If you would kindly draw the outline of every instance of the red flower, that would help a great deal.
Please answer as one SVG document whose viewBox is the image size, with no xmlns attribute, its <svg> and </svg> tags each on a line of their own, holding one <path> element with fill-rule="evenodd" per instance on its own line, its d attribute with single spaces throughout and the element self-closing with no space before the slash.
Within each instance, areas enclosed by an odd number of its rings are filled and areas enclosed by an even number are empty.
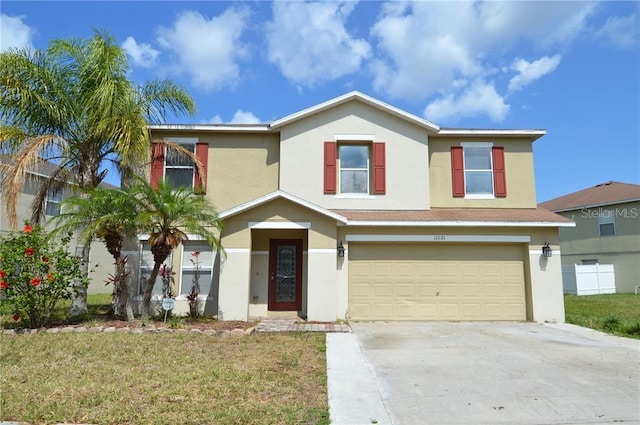
<svg viewBox="0 0 640 425">
<path fill-rule="evenodd" d="M 0 278 L 6 277 L 7 275 L 6 271 L 5 271 L 2 269 L 0 269 Z"/>
<path fill-rule="evenodd" d="M 30 256 L 34 254 L 35 252 L 36 251 L 32 248 L 30 247 L 25 250 L 25 255 Z"/>
<path fill-rule="evenodd" d="M 195 251 L 190 255 L 197 257 L 202 253 L 199 251 Z"/>
<path fill-rule="evenodd" d="M 12 317 L 14 321 L 18 321 L 19 320 L 19 316 L 18 314 L 14 314 Z"/>
<path fill-rule="evenodd" d="M 48 263 L 49 262 L 49 258 L 47 257 L 42 257 L 42 261 L 45 263 Z"/>
<path fill-rule="evenodd" d="M 52 282 L 54 279 L 54 278 L 53 274 L 49 273 L 48 272 L 47 277 L 46 275 L 48 281 Z"/>
<path fill-rule="evenodd" d="M 35 287 L 36 286 L 37 286 L 41 283 L 41 279 L 36 277 L 31 279 L 30 284 Z"/>
<path fill-rule="evenodd" d="M 25 233 L 31 233 L 33 231 L 33 227 L 29 225 L 25 225 L 24 230 Z"/>
<path fill-rule="evenodd" d="M 8 287 L 8 285 L 6 281 L 0 281 L 0 289 L 7 289 Z"/>
</svg>

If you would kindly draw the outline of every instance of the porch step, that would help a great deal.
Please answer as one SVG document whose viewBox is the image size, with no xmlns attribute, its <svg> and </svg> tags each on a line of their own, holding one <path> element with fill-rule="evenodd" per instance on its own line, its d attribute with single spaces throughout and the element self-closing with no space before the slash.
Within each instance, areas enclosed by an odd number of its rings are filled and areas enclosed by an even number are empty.
<svg viewBox="0 0 640 425">
<path fill-rule="evenodd" d="M 309 332 L 351 332 L 350 328 L 347 324 L 341 323 L 309 323 L 296 318 L 286 317 L 271 317 L 267 318 L 263 318 L 256 326 L 254 331 L 263 333 L 272 332 L 294 332 L 298 331 Z"/>
</svg>

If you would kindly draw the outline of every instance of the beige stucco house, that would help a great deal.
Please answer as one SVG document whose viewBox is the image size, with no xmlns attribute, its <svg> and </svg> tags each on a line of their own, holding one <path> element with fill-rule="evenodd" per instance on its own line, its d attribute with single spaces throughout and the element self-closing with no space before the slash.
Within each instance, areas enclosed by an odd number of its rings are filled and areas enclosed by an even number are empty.
<svg viewBox="0 0 640 425">
<path fill-rule="evenodd" d="M 576 222 L 576 228 L 560 228 L 563 265 L 613 264 L 614 268 L 616 292 L 634 292 L 635 286 L 640 285 L 640 185 L 623 183 L 610 181 L 544 202 L 539 206 L 553 211 Z"/>
<path fill-rule="evenodd" d="M 28 170 L 23 188 L 16 204 L 18 231 L 25 222 L 30 221 L 33 201 L 40 190 L 43 182 L 56 170 L 57 166 L 42 160 L 35 166 Z M 111 285 L 105 285 L 109 274 L 114 272 L 113 259 L 102 242 L 94 241 L 91 245 L 89 275 L 91 282 L 88 288 L 88 294 L 111 293 L 113 289 Z M 60 213 L 61 204 L 64 199 L 73 195 L 72 184 L 67 184 L 57 189 L 48 190 L 44 208 L 45 222 Z M 8 222 L 4 201 L 0 190 L 0 235 L 4 235 L 8 232 L 17 229 L 11 229 Z M 0 167 L 10 160 L 5 156 L 0 156 Z M 71 241 L 69 249 L 74 249 L 75 241 Z M 106 188 L 113 186 L 103 183 Z"/>
<path fill-rule="evenodd" d="M 226 255 L 219 255 L 196 240 L 191 240 L 174 253 L 176 308 L 186 310 L 185 294 L 190 290 L 194 269 L 192 252 L 199 251 L 204 278 L 200 283 L 204 309 L 224 320 L 238 320 L 282 314 L 296 314 L 313 321 L 358 320 L 499 320 L 564 321 L 564 312 L 557 228 L 574 225 L 570 220 L 536 206 L 532 143 L 546 133 L 542 130 L 447 129 L 358 92 L 352 92 L 266 124 L 236 125 L 151 125 L 152 139 L 177 141 L 194 150 L 207 169 L 205 178 L 196 174 L 192 164 L 165 155 L 160 145 L 154 145 L 150 177 L 152 183 L 166 177 L 177 184 L 198 185 L 218 210 L 225 226 L 221 239 Z M 149 253 L 142 252 L 143 275 L 149 268 Z M 542 255 L 545 242 L 553 256 Z"/>
</svg>

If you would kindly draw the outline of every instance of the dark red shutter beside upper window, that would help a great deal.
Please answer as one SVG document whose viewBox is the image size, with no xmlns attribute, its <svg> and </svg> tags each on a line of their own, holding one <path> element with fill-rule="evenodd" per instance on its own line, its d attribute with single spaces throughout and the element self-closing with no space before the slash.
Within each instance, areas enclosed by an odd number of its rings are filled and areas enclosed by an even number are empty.
<svg viewBox="0 0 640 425">
<path fill-rule="evenodd" d="M 464 169 L 463 148 L 459 146 L 455 146 L 451 148 L 452 176 L 453 197 L 464 197 L 465 193 L 464 173 Z"/>
<path fill-rule="evenodd" d="M 328 141 L 324 143 L 324 194 L 336 194 L 337 188 L 337 143 L 335 142 Z"/>
<path fill-rule="evenodd" d="M 164 177 L 165 153 L 165 145 L 158 143 L 153 143 L 152 146 L 151 165 L 150 184 L 152 188 L 156 189 L 159 183 Z"/>
<path fill-rule="evenodd" d="M 493 165 L 494 191 L 494 195 L 497 197 L 506 197 L 506 179 L 505 170 L 504 151 L 504 147 L 492 147 Z"/>
<path fill-rule="evenodd" d="M 208 143 L 196 143 L 195 154 L 202 164 L 203 171 L 204 175 L 201 177 L 196 166 L 195 175 L 194 188 L 197 192 L 204 193 L 206 192 L 207 175 L 208 165 Z"/>
<path fill-rule="evenodd" d="M 385 164 L 386 160 L 385 149 L 385 142 L 373 142 L 373 194 L 386 194 L 386 177 Z"/>
</svg>

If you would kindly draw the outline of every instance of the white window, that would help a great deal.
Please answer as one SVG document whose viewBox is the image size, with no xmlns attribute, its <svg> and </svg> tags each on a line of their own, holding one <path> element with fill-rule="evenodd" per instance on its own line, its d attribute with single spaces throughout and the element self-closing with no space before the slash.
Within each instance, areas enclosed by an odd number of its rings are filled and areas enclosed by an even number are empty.
<svg viewBox="0 0 640 425">
<path fill-rule="evenodd" d="M 494 192 L 493 184 L 492 147 L 490 144 L 479 143 L 475 144 L 470 143 L 464 145 L 464 170 L 465 192 L 468 195 L 485 195 L 492 196 Z"/>
<path fill-rule="evenodd" d="M 211 288 L 212 275 L 214 258 L 214 253 L 211 246 L 202 241 L 184 241 L 183 246 L 180 295 L 189 295 L 196 280 L 199 288 L 199 295 L 209 295 Z"/>
<path fill-rule="evenodd" d="M 369 145 L 361 144 L 340 144 L 338 147 L 339 151 L 338 155 L 340 168 L 339 175 L 339 180 L 340 193 L 345 194 L 369 194 L 370 179 L 369 175 L 370 149 Z"/>
<path fill-rule="evenodd" d="M 47 193 L 46 203 L 45 208 L 45 216 L 56 216 L 60 214 L 60 207 L 62 200 L 62 189 L 49 189 Z"/>
<path fill-rule="evenodd" d="M 614 211 L 600 211 L 598 216 L 599 236 L 608 236 L 615 235 L 615 220 Z"/>
<path fill-rule="evenodd" d="M 143 295 L 145 291 L 147 283 L 151 275 L 154 265 L 154 259 L 147 241 L 140 241 L 141 249 L 140 262 L 141 260 L 140 269 L 139 295 Z M 171 260 L 171 256 L 169 256 L 164 264 L 168 267 L 165 269 L 161 266 L 160 272 L 157 277 L 155 283 L 152 294 L 160 296 L 163 294 L 163 286 L 164 282 L 162 274 L 164 269 L 166 274 L 170 272 L 169 267 L 172 262 Z M 166 275 L 168 279 L 172 276 Z"/>
<path fill-rule="evenodd" d="M 190 189 L 194 187 L 195 166 L 192 160 L 183 154 L 167 148 L 165 159 L 165 179 L 174 187 L 184 187 Z M 167 140 L 179 144 L 187 150 L 194 153 L 197 141 L 195 138 L 175 138 Z"/>
</svg>

